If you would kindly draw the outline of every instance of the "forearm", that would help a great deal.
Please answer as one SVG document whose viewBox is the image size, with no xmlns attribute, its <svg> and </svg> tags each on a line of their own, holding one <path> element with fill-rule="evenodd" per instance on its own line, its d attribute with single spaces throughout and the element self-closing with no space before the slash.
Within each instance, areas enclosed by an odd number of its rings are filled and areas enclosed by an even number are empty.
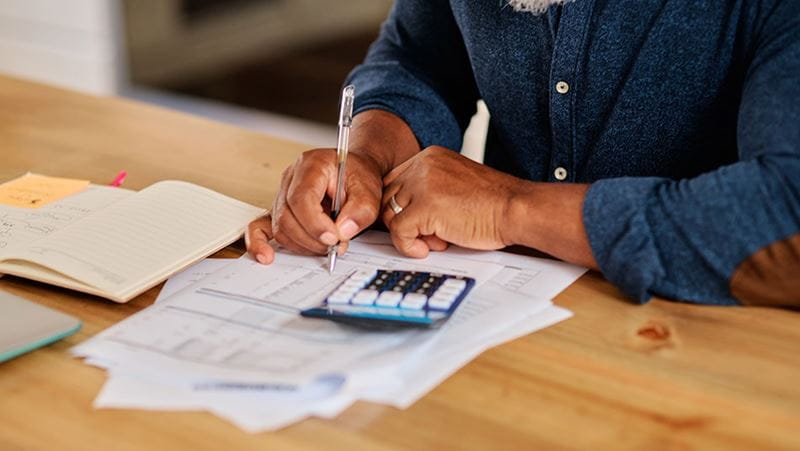
<svg viewBox="0 0 800 451">
<path fill-rule="evenodd" d="M 355 154 L 359 154 L 372 160 L 381 171 L 381 176 L 385 175 L 395 167 L 413 156 L 420 151 L 420 147 L 412 130 L 402 119 L 391 113 L 381 110 L 368 110 L 354 116 L 351 134 L 350 151 Z"/>
<path fill-rule="evenodd" d="M 478 94 L 464 42 L 448 1 L 444 0 L 396 0 L 390 15 L 383 25 L 378 39 L 370 48 L 364 62 L 353 70 L 344 83 L 355 85 L 356 95 L 354 107 L 357 117 L 369 111 L 371 123 L 372 114 L 379 110 L 402 120 L 393 122 L 411 129 L 405 129 L 401 141 L 403 145 L 387 158 L 380 158 L 385 170 L 388 166 L 394 167 L 409 156 L 408 148 L 413 148 L 413 155 L 421 148 L 437 145 L 453 149 L 460 149 L 464 130 L 475 111 Z M 382 126 L 374 128 L 379 141 L 383 139 Z M 383 148 L 391 149 L 391 143 Z"/>
<path fill-rule="evenodd" d="M 539 250 L 566 261 L 598 270 L 598 266 L 593 256 L 584 225 L 582 214 L 584 200 L 590 184 L 566 184 L 521 182 L 516 193 L 510 198 L 506 220 L 504 241 L 510 245 L 521 245 Z"/>
</svg>

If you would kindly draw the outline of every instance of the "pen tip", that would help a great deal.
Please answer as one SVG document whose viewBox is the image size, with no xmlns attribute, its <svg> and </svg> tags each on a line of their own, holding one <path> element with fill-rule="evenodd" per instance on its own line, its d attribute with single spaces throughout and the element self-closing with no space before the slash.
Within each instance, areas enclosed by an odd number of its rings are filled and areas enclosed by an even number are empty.
<svg viewBox="0 0 800 451">
<path fill-rule="evenodd" d="M 333 251 L 329 253 L 328 258 L 328 271 L 329 275 L 332 275 L 334 270 L 336 257 L 335 251 Z"/>
</svg>

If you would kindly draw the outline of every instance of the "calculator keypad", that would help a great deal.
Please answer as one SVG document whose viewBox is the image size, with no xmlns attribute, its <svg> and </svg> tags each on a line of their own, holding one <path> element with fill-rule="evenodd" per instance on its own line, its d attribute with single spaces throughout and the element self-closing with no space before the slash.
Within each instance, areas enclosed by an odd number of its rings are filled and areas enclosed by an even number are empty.
<svg viewBox="0 0 800 451">
<path fill-rule="evenodd" d="M 381 270 L 377 271 L 360 271 L 353 272 L 327 299 L 327 304 L 345 305 L 374 306 L 412 310 L 424 310 L 449 311 L 458 298 L 467 286 L 467 280 L 454 276 L 424 272 L 392 271 Z"/>
<path fill-rule="evenodd" d="M 301 311 L 303 316 L 329 319 L 365 327 L 381 329 L 401 327 L 429 327 L 437 325 L 450 316 L 475 283 L 474 279 L 452 275 L 423 272 L 388 270 L 367 271 L 361 270 L 354 272 L 329 295 L 321 306 Z"/>
</svg>

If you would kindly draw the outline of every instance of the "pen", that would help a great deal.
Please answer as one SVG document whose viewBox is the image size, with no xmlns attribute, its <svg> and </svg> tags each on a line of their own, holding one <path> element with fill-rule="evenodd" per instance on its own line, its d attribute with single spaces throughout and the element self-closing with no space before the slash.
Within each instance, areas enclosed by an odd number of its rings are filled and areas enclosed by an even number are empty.
<svg viewBox="0 0 800 451">
<path fill-rule="evenodd" d="M 352 119 L 355 89 L 353 85 L 348 85 L 343 89 L 340 104 L 340 110 L 338 124 L 337 155 L 338 168 L 337 173 L 337 181 L 336 190 L 334 194 L 331 217 L 335 222 L 339 213 L 344 194 L 345 169 L 348 151 L 350 128 L 352 124 Z M 334 271 L 339 244 L 338 243 L 328 248 L 328 270 L 330 275 Z"/>
</svg>

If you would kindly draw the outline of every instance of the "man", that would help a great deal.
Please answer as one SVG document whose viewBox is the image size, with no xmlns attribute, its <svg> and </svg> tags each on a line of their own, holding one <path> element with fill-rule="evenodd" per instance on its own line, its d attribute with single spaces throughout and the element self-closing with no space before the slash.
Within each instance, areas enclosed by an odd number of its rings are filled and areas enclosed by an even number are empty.
<svg viewBox="0 0 800 451">
<path fill-rule="evenodd" d="M 365 61 L 348 77 L 358 90 L 347 177 L 347 199 L 335 223 L 329 219 L 321 204 L 334 191 L 335 161 L 333 149 L 310 150 L 285 172 L 271 216 L 250 224 L 247 247 L 261 262 L 272 262 L 271 238 L 294 252 L 321 254 L 337 240 L 348 240 L 379 217 L 387 225 L 397 250 L 407 256 L 422 257 L 451 243 L 476 249 L 498 249 L 511 244 L 530 246 L 567 261 L 597 269 L 629 295 L 643 302 L 654 295 L 685 301 L 720 304 L 800 305 L 800 0 L 689 1 L 577 0 L 558 6 L 551 0 L 398 0 Z M 484 167 L 455 153 L 478 98 L 485 100 L 491 115 Z"/>
</svg>

